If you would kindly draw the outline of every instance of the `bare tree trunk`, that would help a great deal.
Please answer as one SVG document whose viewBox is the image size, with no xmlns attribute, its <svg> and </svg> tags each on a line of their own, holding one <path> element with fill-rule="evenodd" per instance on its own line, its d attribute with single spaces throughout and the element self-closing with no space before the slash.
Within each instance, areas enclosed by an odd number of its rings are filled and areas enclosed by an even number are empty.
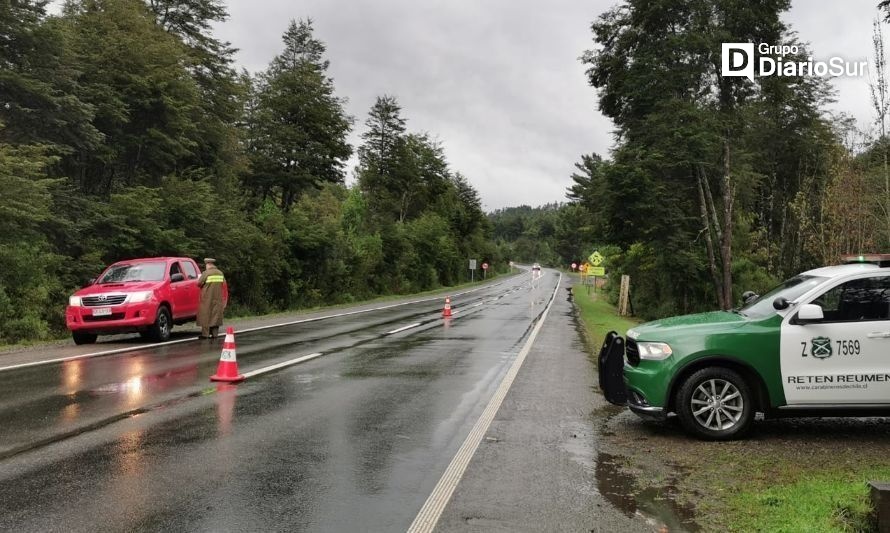
<svg viewBox="0 0 890 533">
<path fill-rule="evenodd" d="M 725 309 L 724 294 L 717 268 L 713 242 L 711 234 L 711 230 L 708 213 L 708 208 L 702 183 L 704 179 L 703 172 L 699 169 L 697 182 L 700 202 L 700 210 L 706 244 L 709 265 L 709 269 L 714 287 L 718 305 L 721 309 Z"/>
<path fill-rule="evenodd" d="M 404 222 L 406 215 L 408 199 L 408 193 L 406 190 L 402 195 L 400 202 L 399 222 L 401 223 Z"/>
<path fill-rule="evenodd" d="M 775 203 L 775 194 L 776 175 L 774 171 L 770 176 L 769 187 L 770 192 L 768 201 L 766 225 L 767 233 L 766 243 L 767 251 L 767 271 L 771 274 L 775 274 L 774 267 L 774 258 L 772 252 L 772 244 L 774 240 L 773 228 L 772 228 Z"/>
<path fill-rule="evenodd" d="M 886 142 L 885 143 L 882 150 L 883 154 L 883 161 L 884 183 L 885 187 L 884 192 L 884 199 L 883 208 L 885 219 L 885 225 L 887 244 L 890 245 L 890 171 L 888 171 L 888 159 Z M 882 140 L 887 141 L 885 138 Z"/>
<path fill-rule="evenodd" d="M 890 170 L 888 170 L 887 141 L 886 123 L 888 112 L 890 112 L 890 83 L 888 83 L 887 70 L 885 51 L 880 19 L 876 18 L 873 23 L 873 43 L 875 78 L 870 80 L 870 87 L 872 104 L 877 116 L 877 122 L 880 127 L 880 144 L 883 157 L 884 189 L 884 195 L 883 202 L 878 202 L 882 208 L 887 242 L 890 245 Z"/>
<path fill-rule="evenodd" d="M 730 309 L 733 301 L 732 284 L 732 253 L 731 246 L 732 242 L 733 214 L 733 200 L 734 194 L 730 171 L 730 149 L 729 140 L 727 137 L 724 141 L 723 182 L 723 213 L 724 223 L 721 250 L 721 255 L 723 270 L 724 309 Z"/>
<path fill-rule="evenodd" d="M 717 213 L 710 188 L 709 181 L 702 170 L 702 181 L 704 185 L 706 197 L 708 204 L 708 209 L 711 215 L 712 221 L 712 226 L 714 229 L 717 241 L 722 242 L 723 238 L 723 234 L 717 217 Z"/>
</svg>

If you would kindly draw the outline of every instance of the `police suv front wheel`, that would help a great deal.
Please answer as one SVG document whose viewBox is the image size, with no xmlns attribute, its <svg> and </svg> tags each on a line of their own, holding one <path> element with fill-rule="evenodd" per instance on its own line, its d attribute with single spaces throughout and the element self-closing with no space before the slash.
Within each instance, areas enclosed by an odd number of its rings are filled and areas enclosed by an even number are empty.
<svg viewBox="0 0 890 533">
<path fill-rule="evenodd" d="M 754 418 L 755 408 L 750 387 L 743 377 L 731 369 L 719 367 L 709 367 L 697 371 L 687 378 L 678 390 L 675 400 L 675 410 L 682 425 L 687 431 L 700 438 L 710 440 L 727 440 L 741 437 L 749 428 Z"/>
</svg>

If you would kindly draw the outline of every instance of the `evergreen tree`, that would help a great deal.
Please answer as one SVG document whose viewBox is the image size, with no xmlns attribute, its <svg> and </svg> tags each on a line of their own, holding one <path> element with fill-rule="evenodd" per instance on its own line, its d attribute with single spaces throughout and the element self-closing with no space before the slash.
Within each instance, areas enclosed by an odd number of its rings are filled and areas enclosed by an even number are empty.
<svg viewBox="0 0 890 533">
<path fill-rule="evenodd" d="M 393 182 L 405 152 L 405 139 L 406 121 L 401 115 L 401 109 L 395 97 L 386 95 L 377 98 L 365 123 L 368 129 L 362 135 L 364 143 L 358 151 L 360 165 L 358 173 L 359 186 L 369 199 L 369 206 L 372 212 L 387 219 L 395 213 L 399 212 L 398 201 L 393 192 Z"/>
<path fill-rule="evenodd" d="M 604 168 L 606 199 L 600 183 L 577 181 L 571 196 L 588 204 L 594 199 L 604 206 L 605 229 L 609 237 L 622 246 L 645 243 L 639 250 L 657 250 L 658 272 L 669 273 L 675 283 L 660 283 L 658 300 L 678 302 L 698 301 L 705 290 L 701 282 L 707 280 L 720 307 L 734 306 L 733 277 L 738 245 L 759 246 L 746 235 L 735 232 L 738 226 L 746 224 L 759 199 L 779 199 L 772 195 L 785 184 L 774 182 L 798 175 L 805 168 L 819 168 L 823 160 L 810 149 L 832 142 L 817 109 L 826 93 L 824 81 L 785 77 L 759 78 L 755 82 L 739 77 L 723 77 L 720 70 L 721 42 L 794 43 L 779 15 L 790 6 L 788 0 L 763 0 L 754 5 L 733 0 L 646 1 L 628 0 L 601 16 L 592 26 L 599 49 L 584 54 L 590 83 L 600 91 L 600 109 L 616 123 L 620 139 L 610 164 Z M 767 205 L 760 210 L 767 228 L 786 227 L 793 215 Z M 796 240 L 770 232 L 768 238 L 779 244 Z M 782 209 L 797 191 L 790 186 L 782 195 Z M 784 138 L 790 145 L 773 147 L 765 138 Z"/>
<path fill-rule="evenodd" d="M 187 67 L 200 91 L 200 114 L 196 118 L 198 129 L 203 133 L 196 141 L 198 146 L 192 152 L 195 158 L 184 163 L 191 167 L 206 169 L 215 177 L 217 182 L 234 177 L 240 164 L 237 148 L 237 132 L 235 128 L 241 112 L 241 104 L 245 89 L 233 67 L 235 49 L 229 43 L 215 38 L 212 33 L 212 23 L 226 21 L 229 15 L 221 0 L 146 0 L 149 8 L 162 28 L 182 42 L 186 48 L 188 59 Z"/>
<path fill-rule="evenodd" d="M 197 127 L 201 114 L 200 91 L 184 65 L 188 63 L 186 49 L 179 40 L 159 27 L 145 6 L 136 0 L 85 0 L 66 4 L 62 24 L 79 73 L 77 95 L 95 109 L 93 124 L 103 135 L 105 141 L 95 148 L 79 150 L 62 160 L 62 169 L 86 192 L 108 195 L 118 186 L 141 185 L 159 186 L 162 177 L 187 167 L 195 158 L 202 132 Z"/>
<path fill-rule="evenodd" d="M 0 140 L 17 144 L 52 143 L 57 151 L 68 151 L 93 147 L 101 141 L 101 136 L 92 125 L 93 108 L 83 102 L 73 93 L 76 88 L 76 72 L 70 67 L 70 56 L 62 33 L 56 24 L 47 23 L 45 12 L 46 1 L 22 0 L 0 0 L 0 97 L 0 121 L 5 125 L 0 131 Z"/>
<path fill-rule="evenodd" d="M 324 44 L 313 37 L 311 21 L 292 22 L 283 37 L 285 49 L 258 78 L 255 83 L 256 104 L 250 129 L 249 152 L 251 171 L 246 180 L 246 185 L 264 197 L 274 195 L 283 210 L 288 211 L 302 192 L 326 182 L 338 183 L 343 181 L 345 163 L 353 151 L 345 139 L 351 127 L 351 118 L 345 113 L 343 100 L 335 96 L 333 82 L 326 74 L 327 61 L 323 60 Z"/>
</svg>

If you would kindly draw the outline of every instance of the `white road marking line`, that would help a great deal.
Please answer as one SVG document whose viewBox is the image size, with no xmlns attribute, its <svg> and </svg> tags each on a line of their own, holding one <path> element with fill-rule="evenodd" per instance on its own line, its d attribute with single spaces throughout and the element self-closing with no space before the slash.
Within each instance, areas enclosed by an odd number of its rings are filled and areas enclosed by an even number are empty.
<svg viewBox="0 0 890 533">
<path fill-rule="evenodd" d="M 414 323 L 385 333 L 385 335 L 389 335 L 401 332 L 418 326 L 422 324 L 420 323 Z"/>
<path fill-rule="evenodd" d="M 101 356 L 119 354 L 138 350 L 149 349 L 188 342 L 193 342 L 200 339 L 194 338 L 189 338 L 159 343 L 155 343 L 124 348 L 110 350 L 47 360 L 32 362 L 0 367 L 0 371 L 4 371 L 48 364 Z"/>
<path fill-rule="evenodd" d="M 462 477 L 481 440 L 494 418 L 543 325 L 549 311 L 556 299 L 556 294 L 561 281 L 561 273 L 549 305 L 542 314 L 538 322 L 492 398 L 428 498 L 408 529 L 408 533 L 425 533 L 433 531 L 445 507 Z"/>
<path fill-rule="evenodd" d="M 164 342 L 148 344 L 65 357 L 6 366 L 0 368 L 0 372 L 55 363 L 102 356 L 113 355 L 135 351 L 150 349 L 201 340 L 194 337 Z M 443 299 L 438 296 L 368 309 L 304 319 L 283 323 L 239 330 L 235 333 L 244 333 L 257 331 L 340 317 L 388 309 L 396 307 Z M 499 286 L 509 280 L 505 280 L 498 283 L 461 292 L 455 293 L 455 297 L 471 293 L 488 288 Z"/>
<path fill-rule="evenodd" d="M 304 362 L 321 356 L 324 353 L 318 352 L 299 357 L 295 359 L 272 365 L 248 372 L 243 374 L 245 378 L 248 378 L 289 366 Z"/>
</svg>

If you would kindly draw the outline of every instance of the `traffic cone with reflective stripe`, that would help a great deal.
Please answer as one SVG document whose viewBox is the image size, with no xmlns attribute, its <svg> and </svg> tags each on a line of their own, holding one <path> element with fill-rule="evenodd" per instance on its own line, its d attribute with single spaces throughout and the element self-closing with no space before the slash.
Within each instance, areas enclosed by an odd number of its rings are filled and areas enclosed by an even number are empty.
<svg viewBox="0 0 890 533">
<path fill-rule="evenodd" d="M 450 296 L 448 296 L 445 300 L 444 308 L 443 310 L 442 317 L 451 317 L 452 315 L 451 309 Z"/>
<path fill-rule="evenodd" d="M 236 357 L 236 348 L 233 328 L 229 326 L 226 333 L 218 366 L 216 373 L 210 377 L 210 381 L 238 382 L 245 379 L 243 375 L 239 374 Z"/>
</svg>

